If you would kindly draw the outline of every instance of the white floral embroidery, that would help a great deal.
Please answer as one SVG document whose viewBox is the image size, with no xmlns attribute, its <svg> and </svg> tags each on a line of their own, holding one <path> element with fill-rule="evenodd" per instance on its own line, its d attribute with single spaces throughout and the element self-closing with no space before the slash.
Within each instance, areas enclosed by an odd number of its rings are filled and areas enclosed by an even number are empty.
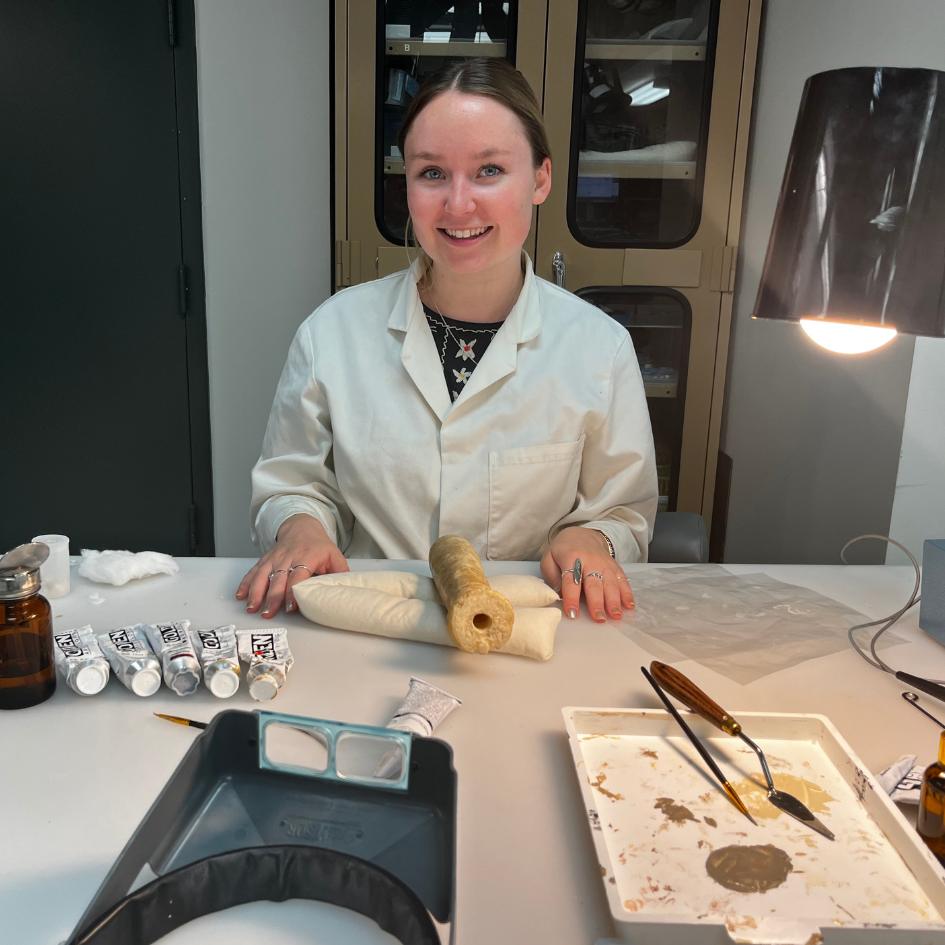
<svg viewBox="0 0 945 945">
<path fill-rule="evenodd" d="M 460 371 L 453 369 L 453 373 L 458 383 L 465 384 L 471 376 L 464 366 Z"/>
<path fill-rule="evenodd" d="M 475 364 L 476 358 L 473 349 L 477 339 L 468 342 L 461 338 L 458 341 L 460 346 L 455 357 L 460 358 L 464 361 L 472 359 Z"/>
</svg>

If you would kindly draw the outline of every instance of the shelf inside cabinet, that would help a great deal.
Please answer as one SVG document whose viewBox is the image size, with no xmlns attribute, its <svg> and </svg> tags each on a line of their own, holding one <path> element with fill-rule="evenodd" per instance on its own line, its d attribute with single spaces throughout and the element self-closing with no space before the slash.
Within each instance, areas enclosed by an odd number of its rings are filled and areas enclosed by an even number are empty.
<svg viewBox="0 0 945 945">
<path fill-rule="evenodd" d="M 631 179 L 695 179 L 697 166 L 696 161 L 679 161 L 669 162 L 590 159 L 582 156 L 579 160 L 578 173 L 579 177 L 597 177 Z"/>
<path fill-rule="evenodd" d="M 644 383 L 645 394 L 647 398 L 676 398 L 679 384 L 675 381 L 649 381 Z"/>
<path fill-rule="evenodd" d="M 405 163 L 402 158 L 384 157 L 384 174 L 401 175 L 405 175 Z"/>
<path fill-rule="evenodd" d="M 646 60 L 673 61 L 704 61 L 706 57 L 706 46 L 704 42 L 660 43 L 635 41 L 597 40 L 589 40 L 586 45 L 584 55 L 585 60 Z"/>
<path fill-rule="evenodd" d="M 477 57 L 502 58 L 506 56 L 506 43 L 466 41 L 433 41 L 411 38 L 403 39 L 386 39 L 386 53 L 390 56 L 411 56 L 454 57 L 458 58 Z"/>
</svg>

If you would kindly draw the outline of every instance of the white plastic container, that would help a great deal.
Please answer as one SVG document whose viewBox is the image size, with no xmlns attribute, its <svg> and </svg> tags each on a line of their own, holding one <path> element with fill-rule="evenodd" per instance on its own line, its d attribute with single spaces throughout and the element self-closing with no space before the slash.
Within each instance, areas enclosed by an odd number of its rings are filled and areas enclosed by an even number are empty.
<svg viewBox="0 0 945 945">
<path fill-rule="evenodd" d="M 798 795 L 837 837 L 832 842 L 774 808 L 766 798 L 757 757 L 742 741 L 725 735 L 693 714 L 684 715 L 755 815 L 757 827 L 737 811 L 673 719 L 665 711 L 573 707 L 562 710 L 617 939 L 635 945 L 804 945 L 815 942 L 921 945 L 945 944 L 945 875 L 936 860 L 829 721 L 823 716 L 735 713 L 745 730 L 765 751 L 776 785 Z M 792 868 L 781 884 L 762 892 L 734 891 L 710 876 L 708 855 L 725 847 L 769 846 L 788 855 Z"/>
</svg>

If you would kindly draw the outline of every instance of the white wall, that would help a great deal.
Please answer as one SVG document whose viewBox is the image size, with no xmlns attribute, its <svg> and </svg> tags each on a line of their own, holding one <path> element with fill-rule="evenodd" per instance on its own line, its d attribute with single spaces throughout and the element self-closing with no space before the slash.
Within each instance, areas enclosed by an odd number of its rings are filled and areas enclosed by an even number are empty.
<svg viewBox="0 0 945 945">
<path fill-rule="evenodd" d="M 818 350 L 795 326 L 750 319 L 801 93 L 807 76 L 827 69 L 868 65 L 945 67 L 945 3 L 939 0 L 779 0 L 766 0 L 754 109 L 752 138 L 736 292 L 722 448 L 734 461 L 725 558 L 730 561 L 835 562 L 841 546 L 849 538 L 865 532 L 888 532 L 896 487 L 913 355 L 913 340 L 902 337 L 880 353 L 843 359 Z M 879 544 L 861 547 L 858 560 L 883 561 L 885 552 Z M 945 480 L 945 467 L 938 465 L 938 480 Z"/>
<path fill-rule="evenodd" d="M 945 537 L 945 339 L 922 338 L 917 340 L 905 419 L 901 454 L 889 535 L 902 543 L 921 561 L 924 539 Z M 895 564 L 906 563 L 906 556 L 894 548 L 890 548 L 886 563 Z"/>
<path fill-rule="evenodd" d="M 330 294 L 330 139 L 329 2 L 319 0 L 196 0 L 199 113 L 216 554 L 232 556 L 255 554 L 249 538 L 249 473 L 257 458 L 275 386 L 295 327 Z"/>
</svg>

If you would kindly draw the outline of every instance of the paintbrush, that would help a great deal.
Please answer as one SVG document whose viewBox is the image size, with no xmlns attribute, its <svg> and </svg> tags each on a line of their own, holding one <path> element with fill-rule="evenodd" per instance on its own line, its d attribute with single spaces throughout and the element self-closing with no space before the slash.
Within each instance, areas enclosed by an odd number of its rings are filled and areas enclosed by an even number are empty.
<svg viewBox="0 0 945 945">
<path fill-rule="evenodd" d="M 208 723 L 198 721 L 177 716 L 159 713 L 152 713 L 157 717 L 176 724 L 203 729 L 208 728 Z"/>
<path fill-rule="evenodd" d="M 736 808 L 757 826 L 756 822 L 733 787 L 703 744 L 690 728 L 646 667 L 641 667 L 641 671 L 654 689 L 666 708 L 678 724 L 722 786 L 726 794 Z"/>
</svg>

